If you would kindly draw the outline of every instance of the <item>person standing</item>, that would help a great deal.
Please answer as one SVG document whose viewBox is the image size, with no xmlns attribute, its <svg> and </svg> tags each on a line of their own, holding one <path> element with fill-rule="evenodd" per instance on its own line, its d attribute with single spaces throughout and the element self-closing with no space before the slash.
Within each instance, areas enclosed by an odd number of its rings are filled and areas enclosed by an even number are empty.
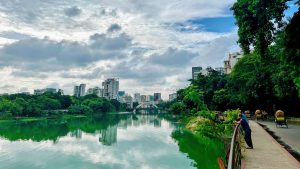
<svg viewBox="0 0 300 169">
<path fill-rule="evenodd" d="M 238 115 L 238 119 L 237 123 L 239 123 L 242 127 L 244 131 L 245 135 L 244 139 L 245 139 L 246 144 L 248 145 L 247 149 L 253 149 L 253 145 L 251 135 L 251 130 L 249 125 L 246 119 L 244 118 L 242 118 L 242 114 L 240 112 Z"/>
</svg>

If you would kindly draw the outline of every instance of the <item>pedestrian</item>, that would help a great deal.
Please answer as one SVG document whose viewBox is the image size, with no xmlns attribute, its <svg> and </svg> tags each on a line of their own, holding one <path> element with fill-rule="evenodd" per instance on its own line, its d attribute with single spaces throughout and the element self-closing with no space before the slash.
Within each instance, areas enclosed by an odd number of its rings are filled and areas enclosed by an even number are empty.
<svg viewBox="0 0 300 169">
<path fill-rule="evenodd" d="M 246 112 L 244 111 L 243 113 L 242 111 L 241 118 L 246 120 L 248 123 L 247 115 L 246 117 Z"/>
<path fill-rule="evenodd" d="M 253 145 L 251 137 L 251 130 L 249 125 L 246 119 L 242 118 L 242 114 L 240 112 L 238 115 L 238 120 L 236 122 L 240 124 L 242 127 L 244 131 L 245 135 L 244 139 L 245 139 L 246 144 L 248 145 L 247 149 L 253 149 Z"/>
</svg>

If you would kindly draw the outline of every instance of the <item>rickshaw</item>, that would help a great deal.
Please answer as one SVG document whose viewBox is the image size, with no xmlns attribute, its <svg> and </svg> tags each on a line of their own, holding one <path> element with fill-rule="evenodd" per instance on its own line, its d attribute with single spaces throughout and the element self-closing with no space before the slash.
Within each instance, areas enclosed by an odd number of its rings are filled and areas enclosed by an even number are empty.
<svg viewBox="0 0 300 169">
<path fill-rule="evenodd" d="M 257 120 L 258 119 L 262 119 L 263 115 L 262 116 L 262 111 L 258 109 L 255 111 L 255 119 Z"/>
<path fill-rule="evenodd" d="M 284 112 L 282 110 L 278 110 L 277 112 L 276 110 L 275 117 L 275 121 L 277 129 L 280 125 L 281 128 L 284 124 L 285 125 L 287 129 L 288 127 L 288 125 L 286 117 L 284 116 Z"/>
</svg>

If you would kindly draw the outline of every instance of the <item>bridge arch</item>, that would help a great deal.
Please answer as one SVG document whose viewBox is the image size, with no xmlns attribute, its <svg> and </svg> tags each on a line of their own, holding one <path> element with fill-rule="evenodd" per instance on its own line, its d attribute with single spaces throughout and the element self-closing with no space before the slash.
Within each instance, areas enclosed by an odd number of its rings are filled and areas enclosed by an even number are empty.
<svg viewBox="0 0 300 169">
<path fill-rule="evenodd" d="M 145 108 L 151 108 L 152 107 L 158 109 L 158 108 L 154 103 L 150 102 L 143 102 L 139 103 L 139 105 L 134 109 Z"/>
</svg>

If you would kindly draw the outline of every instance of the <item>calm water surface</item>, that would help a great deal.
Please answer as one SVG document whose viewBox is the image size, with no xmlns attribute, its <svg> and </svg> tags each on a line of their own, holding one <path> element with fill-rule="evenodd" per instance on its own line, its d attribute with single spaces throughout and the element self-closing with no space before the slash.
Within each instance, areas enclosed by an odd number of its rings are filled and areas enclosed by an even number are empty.
<svg viewBox="0 0 300 169">
<path fill-rule="evenodd" d="M 220 142 L 197 137 L 187 132 L 182 130 L 181 126 L 175 122 L 174 118 L 167 115 L 149 115 L 115 114 L 100 118 L 85 118 L 65 120 L 44 120 L 32 122 L 0 122 L 0 169 L 180 169 L 199 168 L 210 169 L 217 168 L 216 159 L 223 152 L 222 145 Z"/>
</svg>

